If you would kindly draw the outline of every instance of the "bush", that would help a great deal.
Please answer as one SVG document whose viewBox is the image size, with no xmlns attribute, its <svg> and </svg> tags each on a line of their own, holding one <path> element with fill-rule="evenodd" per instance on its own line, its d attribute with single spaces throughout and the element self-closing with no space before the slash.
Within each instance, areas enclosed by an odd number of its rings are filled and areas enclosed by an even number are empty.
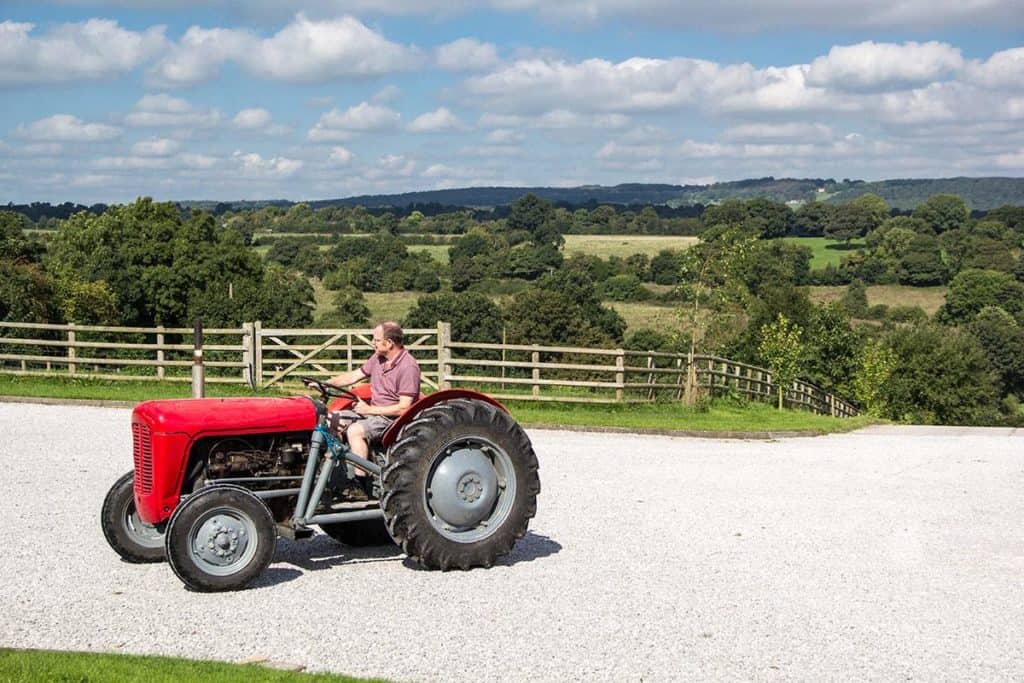
<svg viewBox="0 0 1024 683">
<path fill-rule="evenodd" d="M 597 293 L 598 297 L 615 301 L 642 301 L 650 298 L 651 294 L 643 285 L 637 275 L 616 275 L 600 283 L 597 287 Z"/>
</svg>

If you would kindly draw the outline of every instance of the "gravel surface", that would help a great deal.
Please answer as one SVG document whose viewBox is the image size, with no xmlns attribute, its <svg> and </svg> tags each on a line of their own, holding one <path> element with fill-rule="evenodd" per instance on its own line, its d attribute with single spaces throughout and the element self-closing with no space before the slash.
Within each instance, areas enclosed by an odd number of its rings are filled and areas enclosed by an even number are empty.
<svg viewBox="0 0 1024 683">
<path fill-rule="evenodd" d="M 444 573 L 415 570 L 394 550 L 350 550 L 321 535 L 304 544 L 279 540 L 274 563 L 253 588 L 233 594 L 199 594 L 186 591 L 166 565 L 123 564 L 107 546 L 98 524 L 99 507 L 110 484 L 131 466 L 128 409 L 0 404 L 0 545 L 0 646 L 146 653 L 232 661 L 265 658 L 272 663 L 403 680 L 441 680 L 898 679 L 1024 679 L 1024 439 L 1011 431 L 875 428 L 845 435 L 764 442 L 534 431 L 531 435 L 540 458 L 543 490 L 531 532 L 503 563 L 489 570 Z"/>
</svg>

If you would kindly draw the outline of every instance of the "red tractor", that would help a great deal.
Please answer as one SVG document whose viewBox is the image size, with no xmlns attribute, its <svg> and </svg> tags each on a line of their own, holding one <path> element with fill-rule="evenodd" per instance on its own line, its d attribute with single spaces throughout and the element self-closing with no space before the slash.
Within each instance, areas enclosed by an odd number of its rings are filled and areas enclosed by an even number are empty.
<svg viewBox="0 0 1024 683">
<path fill-rule="evenodd" d="M 369 461 L 357 456 L 328 427 L 327 412 L 347 408 L 358 397 L 369 400 L 368 385 L 349 391 L 305 377 L 302 382 L 320 391 L 320 397 L 248 398 L 149 401 L 136 406 L 132 418 L 134 469 L 114 483 L 103 503 L 100 522 L 108 543 L 126 561 L 135 563 L 168 561 L 176 575 L 190 588 L 201 592 L 241 589 L 271 563 L 278 535 L 295 540 L 312 537 L 314 525 L 336 540 L 354 547 L 394 542 L 424 567 L 440 569 L 489 567 L 526 534 L 540 488 L 537 459 L 527 435 L 498 401 L 469 390 L 445 390 L 419 398 L 373 445 Z M 371 490 L 357 501 L 349 485 L 353 466 L 373 474 Z"/>
</svg>

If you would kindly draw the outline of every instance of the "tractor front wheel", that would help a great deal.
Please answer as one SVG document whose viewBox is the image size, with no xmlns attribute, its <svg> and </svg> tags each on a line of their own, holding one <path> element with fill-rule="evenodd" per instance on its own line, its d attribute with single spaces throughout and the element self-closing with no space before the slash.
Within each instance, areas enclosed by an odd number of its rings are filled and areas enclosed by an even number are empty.
<svg viewBox="0 0 1024 683">
<path fill-rule="evenodd" d="M 168 523 L 166 535 L 166 553 L 173 571 L 190 589 L 203 592 L 239 590 L 261 573 L 272 560 L 276 544 L 276 527 L 271 513 L 263 501 L 244 488 L 225 484 L 219 484 L 202 489 L 181 502 Z"/>
<path fill-rule="evenodd" d="M 133 471 L 129 471 L 115 482 L 105 497 L 101 511 L 101 527 L 108 543 L 124 561 L 132 563 L 149 563 L 160 562 L 165 559 L 164 534 L 156 527 L 142 521 L 136 509 L 133 488 Z"/>
<path fill-rule="evenodd" d="M 509 552 L 517 539 L 523 537 L 536 510 L 536 498 L 540 490 L 537 459 L 527 435 L 508 413 L 493 405 L 479 400 L 454 399 L 427 408 L 404 428 L 389 453 L 389 463 L 382 475 L 384 494 L 382 505 L 389 532 L 405 553 L 425 567 L 446 570 L 454 568 L 491 567 L 497 558 Z"/>
</svg>

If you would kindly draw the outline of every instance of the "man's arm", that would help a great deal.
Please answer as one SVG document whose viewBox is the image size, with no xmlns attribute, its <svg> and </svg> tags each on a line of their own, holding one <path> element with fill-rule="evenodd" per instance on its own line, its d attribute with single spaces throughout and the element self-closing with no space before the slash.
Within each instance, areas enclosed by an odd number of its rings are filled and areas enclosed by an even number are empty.
<svg viewBox="0 0 1024 683">
<path fill-rule="evenodd" d="M 349 385 L 360 381 L 366 378 L 366 376 L 361 369 L 357 369 L 339 374 L 328 379 L 326 383 L 340 387 Z"/>
<path fill-rule="evenodd" d="M 388 406 L 374 406 L 360 401 L 352 408 L 358 413 L 362 415 L 380 415 L 390 417 L 397 417 L 404 413 L 413 403 L 413 397 L 404 395 L 399 397 L 398 403 Z"/>
</svg>

